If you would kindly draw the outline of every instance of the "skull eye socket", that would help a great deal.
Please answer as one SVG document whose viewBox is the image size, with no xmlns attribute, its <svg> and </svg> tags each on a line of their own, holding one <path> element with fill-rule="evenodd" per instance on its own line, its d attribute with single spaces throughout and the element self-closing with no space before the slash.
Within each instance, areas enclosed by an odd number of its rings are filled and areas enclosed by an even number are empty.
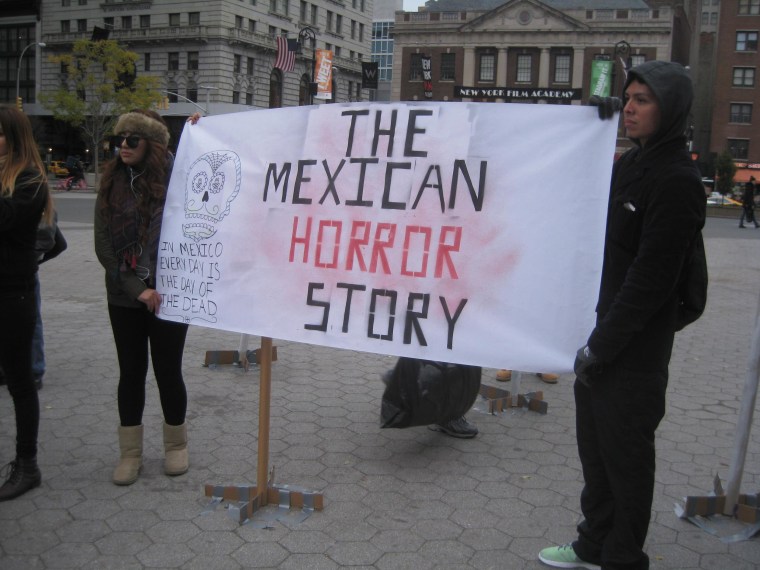
<svg viewBox="0 0 760 570">
<path fill-rule="evenodd" d="M 218 172 L 212 178 L 210 182 L 210 191 L 213 193 L 218 193 L 223 191 L 225 182 L 225 177 L 224 173 Z"/>
<path fill-rule="evenodd" d="M 203 192 L 208 185 L 208 177 L 207 173 L 203 172 L 198 172 L 194 177 L 192 181 L 192 189 L 194 193 L 199 193 Z"/>
</svg>

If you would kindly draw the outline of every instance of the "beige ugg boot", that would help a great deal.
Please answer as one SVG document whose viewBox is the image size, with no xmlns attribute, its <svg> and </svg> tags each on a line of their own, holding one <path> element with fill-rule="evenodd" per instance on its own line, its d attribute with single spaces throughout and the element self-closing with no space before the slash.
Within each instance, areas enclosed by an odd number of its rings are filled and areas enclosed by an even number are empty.
<svg viewBox="0 0 760 570">
<path fill-rule="evenodd" d="M 186 423 L 175 426 L 170 425 L 164 422 L 163 427 L 163 432 L 165 451 L 165 456 L 164 471 L 166 475 L 174 476 L 183 474 L 187 472 L 189 468 L 189 458 L 187 448 L 187 436 Z"/>
<path fill-rule="evenodd" d="M 120 461 L 113 473 L 112 480 L 115 485 L 131 485 L 137 480 L 142 464 L 143 430 L 143 425 L 136 426 L 119 426 L 118 431 L 120 450 Z"/>
</svg>

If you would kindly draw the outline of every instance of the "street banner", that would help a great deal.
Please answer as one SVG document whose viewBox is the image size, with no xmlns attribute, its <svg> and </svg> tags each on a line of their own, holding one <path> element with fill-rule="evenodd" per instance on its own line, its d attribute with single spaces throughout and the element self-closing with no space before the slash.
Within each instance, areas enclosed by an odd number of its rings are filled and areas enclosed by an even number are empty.
<svg viewBox="0 0 760 570">
<path fill-rule="evenodd" d="M 432 90 L 432 58 L 429 56 L 422 56 L 421 61 L 423 76 L 423 85 L 424 95 L 426 99 L 431 99 L 433 95 Z"/>
<path fill-rule="evenodd" d="M 613 61 L 599 60 L 593 60 L 591 70 L 590 96 L 596 95 L 600 97 L 606 97 L 610 96 L 611 88 L 613 65 Z"/>
<path fill-rule="evenodd" d="M 316 49 L 316 72 L 317 94 L 313 97 L 316 99 L 329 100 L 333 98 L 332 89 L 332 65 L 333 55 L 332 50 Z"/>
<path fill-rule="evenodd" d="M 379 65 L 377 61 L 371 62 L 362 62 L 362 89 L 377 89 L 378 85 Z"/>
<path fill-rule="evenodd" d="M 575 352 L 592 330 L 600 275 L 608 190 L 618 121 L 600 121 L 593 106 L 421 102 L 417 103 L 353 103 L 272 109 L 205 117 L 182 133 L 167 196 L 159 251 L 157 287 L 162 297 L 161 318 L 229 331 L 345 349 L 526 371 L 571 371 Z"/>
</svg>

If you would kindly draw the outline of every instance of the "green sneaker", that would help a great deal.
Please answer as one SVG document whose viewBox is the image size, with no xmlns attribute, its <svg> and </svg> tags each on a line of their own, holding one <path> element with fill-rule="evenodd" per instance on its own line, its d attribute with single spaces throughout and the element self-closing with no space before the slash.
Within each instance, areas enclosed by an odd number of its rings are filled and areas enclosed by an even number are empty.
<svg viewBox="0 0 760 570">
<path fill-rule="evenodd" d="M 570 569 L 575 568 L 580 568 L 590 570 L 602 570 L 600 565 L 585 562 L 577 556 L 571 544 L 567 544 L 560 546 L 552 547 L 543 549 L 539 554 L 539 560 L 545 564 L 553 567 Z"/>
</svg>

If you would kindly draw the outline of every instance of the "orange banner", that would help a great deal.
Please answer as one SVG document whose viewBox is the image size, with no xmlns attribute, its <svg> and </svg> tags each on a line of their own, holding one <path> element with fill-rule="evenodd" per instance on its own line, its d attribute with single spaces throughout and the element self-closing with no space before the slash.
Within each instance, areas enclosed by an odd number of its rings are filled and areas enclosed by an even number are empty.
<svg viewBox="0 0 760 570">
<path fill-rule="evenodd" d="M 328 100 L 333 98 L 332 91 L 332 65 L 333 55 L 332 50 L 316 49 L 316 81 L 318 85 L 318 89 L 315 98 L 318 99 Z"/>
</svg>

